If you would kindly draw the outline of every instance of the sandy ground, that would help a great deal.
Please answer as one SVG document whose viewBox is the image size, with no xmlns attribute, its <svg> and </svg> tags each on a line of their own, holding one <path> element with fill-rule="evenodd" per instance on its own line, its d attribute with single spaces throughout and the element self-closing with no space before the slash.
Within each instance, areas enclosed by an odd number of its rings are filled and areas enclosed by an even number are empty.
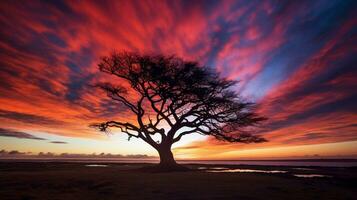
<svg viewBox="0 0 357 200">
<path fill-rule="evenodd" d="M 146 164 L 109 164 L 105 166 L 88 166 L 82 163 L 12 163 L 0 162 L 0 200 L 15 199 L 47 199 L 51 200 L 60 199 L 70 200 L 75 199 L 149 199 L 224 199 L 311 199 L 357 199 L 357 168 L 315 168 L 244 166 L 224 166 L 202 165 L 192 165 L 186 166 L 198 170 L 187 172 L 165 173 L 150 173 L 136 170 Z M 231 173 L 227 172 L 213 173 L 206 170 L 220 171 L 222 168 L 259 170 L 253 173 L 239 172 Z M 323 174 L 329 177 L 302 178 L 294 176 L 294 174 Z M 262 173 L 261 170 L 286 171 L 286 173 Z"/>
</svg>

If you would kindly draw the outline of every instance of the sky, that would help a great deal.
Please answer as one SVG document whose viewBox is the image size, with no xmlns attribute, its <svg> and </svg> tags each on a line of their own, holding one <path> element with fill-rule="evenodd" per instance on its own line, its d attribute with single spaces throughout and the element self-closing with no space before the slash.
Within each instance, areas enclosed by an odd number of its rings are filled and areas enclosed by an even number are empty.
<svg viewBox="0 0 357 200">
<path fill-rule="evenodd" d="M 357 158 L 357 100 L 357 33 L 357 2 L 352 0 L 337 1 L 331 0 L 317 1 L 158 1 L 13 1 L 5 0 L 0 3 L 0 149 L 37 153 L 41 152 L 90 154 L 95 153 L 138 154 L 157 155 L 153 148 L 141 141 L 133 139 L 128 141 L 127 136 L 114 129 L 111 134 L 104 134 L 88 127 L 89 123 L 134 117 L 119 104 L 114 103 L 103 93 L 89 86 L 104 79 L 96 67 L 102 56 L 106 56 L 114 50 L 123 50 L 155 54 L 176 55 L 187 60 L 194 60 L 213 68 L 226 78 L 240 81 L 235 90 L 245 98 L 257 103 L 259 113 L 269 118 L 258 130 L 269 142 L 257 144 L 235 144 L 216 141 L 212 138 L 199 135 L 188 136 L 174 146 L 175 157 L 183 159 L 249 159 L 272 158 Z"/>
</svg>

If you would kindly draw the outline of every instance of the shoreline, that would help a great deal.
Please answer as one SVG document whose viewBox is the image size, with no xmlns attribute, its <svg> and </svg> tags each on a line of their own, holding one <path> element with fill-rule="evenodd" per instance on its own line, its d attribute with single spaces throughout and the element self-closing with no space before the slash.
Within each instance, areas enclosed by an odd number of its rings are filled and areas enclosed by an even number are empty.
<svg viewBox="0 0 357 200">
<path fill-rule="evenodd" d="M 177 160 L 178 164 L 189 165 L 224 165 L 233 166 L 237 165 L 248 166 L 267 166 L 296 167 L 353 167 L 357 167 L 357 159 L 317 159 L 309 160 L 305 159 L 303 160 Z M 155 164 L 159 163 L 159 160 L 151 159 L 112 159 L 82 158 L 0 158 L 0 163 L 19 163 L 23 162 L 34 163 L 82 163 L 121 164 Z"/>
</svg>

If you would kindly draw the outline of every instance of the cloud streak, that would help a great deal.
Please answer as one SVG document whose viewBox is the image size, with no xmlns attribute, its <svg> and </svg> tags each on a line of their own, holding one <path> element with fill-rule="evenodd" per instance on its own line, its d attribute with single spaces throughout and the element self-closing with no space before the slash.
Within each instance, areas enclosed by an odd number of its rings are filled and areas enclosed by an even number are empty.
<svg viewBox="0 0 357 200">
<path fill-rule="evenodd" d="M 13 137 L 21 139 L 25 139 L 42 140 L 46 140 L 46 139 L 38 137 L 35 136 L 27 133 L 13 130 L 9 129 L 0 128 L 0 136 L 7 137 Z"/>
<path fill-rule="evenodd" d="M 56 144 L 69 144 L 67 142 L 61 141 L 52 141 L 49 143 Z"/>
<path fill-rule="evenodd" d="M 240 81 L 240 85 L 236 88 L 243 96 L 259 102 L 259 112 L 268 117 L 269 121 L 257 132 L 268 138 L 270 142 L 262 145 L 287 145 L 312 144 L 357 140 L 355 122 L 357 110 L 356 104 L 357 98 L 356 63 L 354 57 L 357 53 L 355 32 L 356 22 L 356 1 L 335 1 L 328 2 L 312 1 L 297 2 L 293 1 L 280 2 L 230 1 L 195 2 L 181 1 L 139 1 L 104 1 L 99 3 L 95 1 L 15 2 L 6 1 L 0 4 L 0 66 L 0 123 L 19 130 L 40 131 L 70 137 L 101 138 L 100 134 L 88 128 L 89 123 L 115 118 L 134 118 L 121 104 L 113 104 L 104 94 L 88 85 L 108 78 L 98 73 L 96 64 L 101 56 L 106 55 L 114 49 L 154 53 L 176 54 L 185 58 L 197 60 L 204 64 L 215 68 L 223 76 Z M 241 145 L 222 144 L 208 139 L 206 144 L 224 148 L 237 148 Z M 203 149 L 207 146 L 200 143 Z"/>
</svg>

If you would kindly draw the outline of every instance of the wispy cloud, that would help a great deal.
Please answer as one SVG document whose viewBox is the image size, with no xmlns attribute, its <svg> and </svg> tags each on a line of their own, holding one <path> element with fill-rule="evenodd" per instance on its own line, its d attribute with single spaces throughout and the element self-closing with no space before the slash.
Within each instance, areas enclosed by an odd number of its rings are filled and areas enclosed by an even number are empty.
<svg viewBox="0 0 357 200">
<path fill-rule="evenodd" d="M 35 136 L 27 133 L 13 130 L 9 129 L 0 128 L 0 136 L 9 137 L 13 137 L 21 139 L 27 139 L 42 140 L 46 140 L 46 139 L 38 137 Z"/>
<path fill-rule="evenodd" d="M 108 78 L 97 73 L 97 63 L 100 57 L 109 53 L 112 49 L 172 54 L 199 61 L 203 64 L 214 67 L 223 76 L 241 81 L 236 89 L 242 93 L 245 98 L 250 98 L 260 103 L 259 111 L 270 119 L 260 132 L 271 141 L 263 145 L 298 145 L 304 143 L 323 143 L 356 140 L 356 114 L 357 88 L 355 60 L 356 50 L 354 31 L 356 26 L 356 2 L 332 0 L 327 3 L 318 1 L 285 1 L 277 3 L 272 1 L 257 2 L 253 1 L 217 1 L 205 2 L 163 1 L 135 3 L 131 1 L 96 2 L 92 1 L 19 2 L 7 1 L 0 4 L 1 39 L 0 44 L 0 124 L 7 124 L 17 130 L 41 131 L 69 137 L 101 137 L 98 133 L 86 126 L 91 123 L 113 118 L 135 120 L 134 116 L 119 104 L 114 104 L 102 93 L 88 85 Z M 228 148 L 226 144 L 217 143 L 207 139 L 206 144 Z M 19 137 L 27 138 L 26 133 L 18 132 Z"/>
<path fill-rule="evenodd" d="M 69 144 L 67 142 L 61 141 L 52 141 L 49 143 L 58 144 Z"/>
<path fill-rule="evenodd" d="M 32 124 L 51 125 L 56 125 L 64 123 L 50 118 L 37 115 L 24 113 L 16 112 L 12 111 L 0 110 L 0 118 L 5 118 L 22 122 Z"/>
</svg>

